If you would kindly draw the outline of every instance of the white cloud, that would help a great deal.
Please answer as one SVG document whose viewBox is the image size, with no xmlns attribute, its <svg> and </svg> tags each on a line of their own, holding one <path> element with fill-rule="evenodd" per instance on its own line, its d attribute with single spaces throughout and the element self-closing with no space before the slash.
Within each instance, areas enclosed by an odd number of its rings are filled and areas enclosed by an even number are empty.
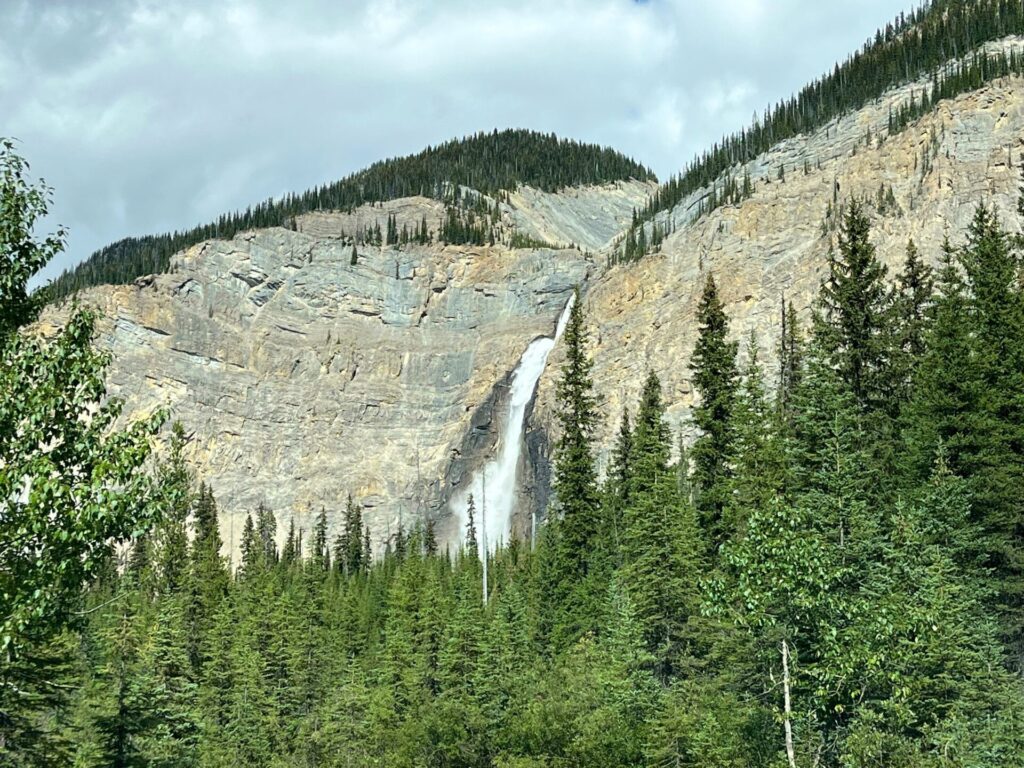
<svg viewBox="0 0 1024 768">
<path fill-rule="evenodd" d="M 663 178 L 681 169 L 698 151 L 843 58 L 906 5 L 898 0 L 867 0 L 839 5 L 807 0 L 686 0 L 637 3 L 626 0 L 496 0 L 492 2 L 405 0 L 315 0 L 169 4 L 153 0 L 53 1 L 42 11 L 26 0 L 0 29 L 0 132 L 20 137 L 24 154 L 56 190 L 55 220 L 70 226 L 70 252 L 49 275 L 107 242 L 128 235 L 187 227 L 267 197 L 333 180 L 381 158 L 413 152 L 451 137 L 495 127 L 527 127 L 613 146 L 649 165 Z"/>
</svg>

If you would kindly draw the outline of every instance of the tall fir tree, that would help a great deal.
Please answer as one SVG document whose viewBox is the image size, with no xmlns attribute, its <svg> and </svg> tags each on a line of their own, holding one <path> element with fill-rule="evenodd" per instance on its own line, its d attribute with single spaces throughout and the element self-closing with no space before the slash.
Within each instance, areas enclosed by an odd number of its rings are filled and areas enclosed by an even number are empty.
<svg viewBox="0 0 1024 768">
<path fill-rule="evenodd" d="M 781 319 L 781 331 L 777 355 L 779 363 L 779 372 L 776 398 L 783 420 L 787 422 L 792 414 L 791 405 L 792 394 L 798 385 L 802 366 L 802 353 L 803 341 L 799 320 L 792 301 L 787 304 L 783 299 L 780 315 Z"/>
<path fill-rule="evenodd" d="M 700 398 L 693 410 L 693 420 L 699 432 L 692 449 L 694 497 L 708 545 L 715 551 L 728 536 L 723 517 L 734 460 L 735 436 L 734 414 L 738 385 L 736 362 L 737 343 L 728 340 L 729 323 L 713 276 L 708 273 L 697 312 L 699 335 L 691 360 L 694 386 Z"/>
<path fill-rule="evenodd" d="M 562 338 L 565 350 L 565 360 L 556 387 L 556 412 L 561 434 L 556 445 L 552 485 L 557 507 L 558 547 L 555 564 L 561 597 L 562 616 L 559 622 L 560 636 L 567 642 L 593 623 L 589 616 L 598 615 L 593 602 L 603 600 L 604 589 L 598 569 L 606 564 L 599 547 L 601 511 L 592 447 L 593 435 L 598 419 L 598 400 L 593 390 L 592 367 L 589 350 L 589 335 L 581 296 L 578 287 L 574 292 L 568 318 Z"/>
<path fill-rule="evenodd" d="M 698 612 L 700 600 L 697 585 L 705 567 L 704 544 L 695 511 L 689 501 L 681 497 L 675 475 L 669 466 L 671 435 L 665 423 L 659 378 L 652 371 L 647 377 L 638 407 L 630 458 L 632 480 L 625 512 L 622 552 L 621 584 L 633 606 L 647 647 L 654 655 L 659 676 L 665 681 L 687 656 L 685 628 L 689 618 Z"/>
<path fill-rule="evenodd" d="M 870 222 L 864 209 L 858 201 L 851 199 L 843 216 L 838 241 L 838 254 L 833 253 L 829 262 L 829 273 L 821 289 L 819 297 L 819 317 L 814 330 L 824 350 L 828 352 L 834 365 L 860 405 L 865 409 L 889 412 L 895 407 L 893 373 L 890 365 L 895 339 L 892 331 L 894 294 L 886 282 L 887 270 L 877 257 L 874 245 L 870 242 Z"/>
</svg>

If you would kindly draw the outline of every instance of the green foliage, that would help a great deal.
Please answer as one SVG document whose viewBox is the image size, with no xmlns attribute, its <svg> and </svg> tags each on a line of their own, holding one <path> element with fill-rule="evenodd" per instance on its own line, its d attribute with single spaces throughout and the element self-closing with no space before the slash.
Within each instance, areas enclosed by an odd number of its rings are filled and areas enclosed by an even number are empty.
<svg viewBox="0 0 1024 768">
<path fill-rule="evenodd" d="M 8 336 L 35 319 L 42 296 L 30 296 L 27 290 L 28 280 L 64 249 L 66 233 L 62 228 L 41 240 L 36 239 L 36 228 L 46 214 L 52 199 L 52 190 L 41 181 L 33 186 L 27 181 L 28 163 L 15 153 L 14 144 L 10 139 L 0 138 L 0 343 L 5 343 Z"/>
<path fill-rule="evenodd" d="M 588 348 L 589 333 L 584 323 L 583 305 L 578 288 L 574 293 L 568 320 L 563 335 L 566 357 L 556 389 L 557 415 L 562 434 L 556 447 L 552 488 L 556 499 L 557 518 L 552 524 L 558 528 L 553 580 L 559 591 L 560 614 L 556 631 L 563 642 L 571 642 L 592 626 L 593 617 L 598 615 L 594 605 L 603 599 L 606 574 L 600 573 L 604 563 L 598 544 L 601 532 L 600 502 L 591 444 L 593 433 L 598 423 L 598 400 L 594 393 L 591 374 L 592 366 Z"/>
<path fill-rule="evenodd" d="M 4 140 L 0 154 L 0 425 L 0 593 L 3 597 L 0 651 L 10 661 L 29 644 L 44 641 L 67 625 L 83 584 L 95 576 L 109 556 L 108 546 L 146 528 L 154 515 L 149 478 L 141 469 L 149 453 L 149 440 L 163 420 L 162 412 L 120 431 L 113 428 L 121 409 L 117 401 L 106 401 L 103 373 L 108 358 L 92 347 L 94 315 L 77 309 L 56 336 L 48 340 L 19 330 L 34 317 L 35 302 L 27 296 L 26 281 L 63 247 L 63 232 L 36 241 L 34 230 L 46 212 L 50 193 L 44 186 L 31 187 L 25 177 L 27 165 L 14 153 L 12 143 Z"/>
<path fill-rule="evenodd" d="M 892 401 L 888 365 L 893 342 L 891 334 L 894 298 L 886 281 L 886 267 L 878 260 L 869 236 L 870 223 L 865 211 L 852 199 L 843 217 L 839 240 L 839 252 L 830 259 L 828 276 L 822 287 L 819 299 L 820 321 L 814 330 L 818 340 L 858 402 L 866 409 L 877 409 Z"/>
</svg>

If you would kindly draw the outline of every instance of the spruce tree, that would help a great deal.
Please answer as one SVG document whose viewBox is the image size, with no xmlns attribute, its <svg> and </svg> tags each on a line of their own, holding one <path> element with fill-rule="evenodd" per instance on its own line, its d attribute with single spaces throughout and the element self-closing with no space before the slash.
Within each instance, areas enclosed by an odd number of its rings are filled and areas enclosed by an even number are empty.
<svg viewBox="0 0 1024 768">
<path fill-rule="evenodd" d="M 979 205 L 968 232 L 968 242 L 961 254 L 961 262 L 969 287 L 976 357 L 980 375 L 979 420 L 973 425 L 978 441 L 977 451 L 971 459 L 972 491 L 978 516 L 991 539 L 990 566 L 999 582 L 999 600 L 1004 636 L 1016 670 L 1024 672 L 1024 297 L 1020 257 L 1013 248 L 994 211 Z"/>
<path fill-rule="evenodd" d="M 193 502 L 192 479 L 184 460 L 185 435 L 181 424 L 176 422 L 172 428 L 168 459 L 160 471 L 160 489 L 162 516 L 153 538 L 158 591 L 165 594 L 179 591 L 184 587 L 187 575 L 188 561 L 187 555 L 188 541 L 186 526 Z"/>
<path fill-rule="evenodd" d="M 925 353 L 925 337 L 928 325 L 929 309 L 933 299 L 935 283 L 931 267 L 923 261 L 913 239 L 908 241 L 903 271 L 897 277 L 896 316 L 898 327 L 898 338 L 899 348 L 913 360 L 918 360 Z"/>
<path fill-rule="evenodd" d="M 240 545 L 241 562 L 239 572 L 239 577 L 248 577 L 253 575 L 260 569 L 262 561 L 260 544 L 258 541 L 255 527 L 251 514 L 247 514 L 243 527 Z"/>
<path fill-rule="evenodd" d="M 798 318 L 792 302 L 783 301 L 781 312 L 781 333 L 778 350 L 779 370 L 777 397 L 778 408 L 785 422 L 792 416 L 791 408 L 792 394 L 798 385 L 802 366 L 802 354 L 803 340 Z"/>
<path fill-rule="evenodd" d="M 592 364 L 587 347 L 589 340 L 581 297 L 577 288 L 563 337 L 566 358 L 557 385 L 557 418 L 562 431 L 556 447 L 553 486 L 558 501 L 563 541 L 567 550 L 575 552 L 571 557 L 577 560 L 574 570 L 581 574 L 585 567 L 579 559 L 584 557 L 596 533 L 596 512 L 598 500 L 591 442 L 597 419 L 597 399 L 593 391 Z"/>
<path fill-rule="evenodd" d="M 328 527 L 326 510 L 322 507 L 321 511 L 318 516 L 314 529 L 313 544 L 313 561 L 314 567 L 322 571 L 329 572 L 331 567 L 330 558 L 330 553 L 328 543 Z"/>
<path fill-rule="evenodd" d="M 892 331 L 893 315 L 893 294 L 886 282 L 887 269 L 877 258 L 875 248 L 870 239 L 870 222 L 860 203 L 851 198 L 841 223 L 838 254 L 833 253 L 829 262 L 829 273 L 819 293 L 819 321 L 814 330 L 841 376 L 862 408 L 890 412 L 896 407 L 893 377 L 890 362 L 895 341 Z"/>
<path fill-rule="evenodd" d="M 471 559 L 479 557 L 480 542 L 476 537 L 476 503 L 473 499 L 473 495 L 469 494 L 469 499 L 466 503 L 466 556 Z"/>
<path fill-rule="evenodd" d="M 629 472 L 629 485 L 627 489 L 627 500 L 651 490 L 668 471 L 671 450 L 669 430 L 664 420 L 664 408 L 661 397 L 660 379 L 653 371 L 649 371 L 642 390 L 638 407 L 635 427 L 632 433 L 628 460 Z"/>
<path fill-rule="evenodd" d="M 784 425 L 785 415 L 770 407 L 756 337 L 752 332 L 747 344 L 747 359 L 734 411 L 734 418 L 736 442 L 734 471 L 728 500 L 725 507 L 725 529 L 730 537 L 741 535 L 745 527 L 745 518 L 753 508 L 763 508 L 776 496 L 785 493 L 788 485 L 788 471 L 784 438 L 785 429 Z"/>
<path fill-rule="evenodd" d="M 281 563 L 288 569 L 297 562 L 300 556 L 298 536 L 296 531 L 294 518 L 293 516 L 290 520 L 288 533 L 286 537 L 285 544 L 281 552 Z"/>
<path fill-rule="evenodd" d="M 634 608 L 648 648 L 654 655 L 661 678 L 666 680 L 685 653 L 685 625 L 699 607 L 698 581 L 704 569 L 704 545 L 695 511 L 688 501 L 680 497 L 675 473 L 669 470 L 670 434 L 665 424 L 658 377 L 652 371 L 647 378 L 638 408 L 630 459 L 632 481 L 624 517 L 621 582 Z"/>
<path fill-rule="evenodd" d="M 603 545 L 617 567 L 620 563 L 620 555 L 621 541 L 624 530 L 623 514 L 628 503 L 631 474 L 630 456 L 632 452 L 632 430 L 628 408 L 624 406 L 615 445 L 613 450 L 602 493 L 604 509 L 602 527 Z"/>
<path fill-rule="evenodd" d="M 709 272 L 698 308 L 699 335 L 691 360 L 694 386 L 700 398 L 693 410 L 693 420 L 700 433 L 694 443 L 691 453 L 695 502 L 709 546 L 715 551 L 728 535 L 723 518 L 734 457 L 735 427 L 733 422 L 738 382 L 736 363 L 737 344 L 728 340 L 728 321 L 713 277 Z"/>
<path fill-rule="evenodd" d="M 226 598 L 229 586 L 229 576 L 220 552 L 222 545 L 217 517 L 216 503 L 209 485 L 201 484 L 196 498 L 194 518 L 194 534 L 189 552 L 188 601 L 186 608 L 186 618 L 188 626 L 189 652 L 194 671 L 198 675 L 206 661 L 203 649 L 220 605 Z"/>
<path fill-rule="evenodd" d="M 561 434 L 555 447 L 552 489 L 556 499 L 558 538 L 559 545 L 556 562 L 564 612 L 561 629 L 566 639 L 578 632 L 585 616 L 590 615 L 596 589 L 604 590 L 588 580 L 597 557 L 600 529 L 600 501 L 592 452 L 593 433 L 597 423 L 597 398 L 593 391 L 592 364 L 588 350 L 589 336 L 581 297 L 578 288 L 574 292 L 568 320 L 563 335 L 565 359 L 556 387 L 556 412 Z"/>
</svg>

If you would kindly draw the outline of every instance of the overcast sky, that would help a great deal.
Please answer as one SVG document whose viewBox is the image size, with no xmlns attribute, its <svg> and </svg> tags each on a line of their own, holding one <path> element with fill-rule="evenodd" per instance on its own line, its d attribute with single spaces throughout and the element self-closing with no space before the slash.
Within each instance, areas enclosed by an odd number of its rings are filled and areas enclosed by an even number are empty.
<svg viewBox="0 0 1024 768">
<path fill-rule="evenodd" d="M 68 253 L 45 273 L 48 278 L 106 243 L 125 236 L 186 228 L 253 202 L 339 178 L 378 159 L 411 153 L 449 138 L 496 127 L 524 127 L 613 146 L 653 168 L 661 179 L 681 169 L 694 154 L 832 66 L 915 0 L 645 0 L 471 0 L 275 0 L 244 2 L 111 0 L 0 0 L 0 134 L 19 138 L 21 152 L 55 190 L 54 221 L 70 228 Z"/>
</svg>

